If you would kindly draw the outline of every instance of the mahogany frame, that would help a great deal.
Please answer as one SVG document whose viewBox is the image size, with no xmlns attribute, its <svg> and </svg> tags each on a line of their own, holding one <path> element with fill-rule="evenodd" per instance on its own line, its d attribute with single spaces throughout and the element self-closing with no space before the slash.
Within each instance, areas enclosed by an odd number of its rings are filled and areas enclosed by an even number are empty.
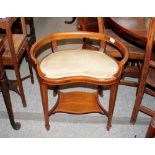
<svg viewBox="0 0 155 155">
<path fill-rule="evenodd" d="M 127 62 L 128 58 L 128 51 L 126 47 L 117 39 L 113 39 L 116 41 L 112 42 L 111 41 L 111 37 L 107 35 L 99 33 L 91 32 L 86 32 L 81 31 L 77 32 L 71 32 L 57 33 L 46 36 L 35 43 L 32 47 L 30 51 L 30 56 L 35 67 L 37 73 L 40 86 L 41 95 L 45 121 L 45 126 L 48 131 L 50 127 L 49 122 L 49 116 L 53 113 L 57 112 L 54 107 L 52 111 L 48 109 L 48 95 L 47 90 L 48 92 L 48 86 L 57 86 L 65 84 L 78 83 L 88 83 L 103 86 L 111 86 L 110 97 L 109 106 L 109 110 L 105 112 L 103 109 L 99 109 L 102 110 L 106 114 L 108 118 L 107 125 L 107 130 L 109 130 L 111 126 L 112 118 L 118 87 L 120 80 L 121 74 L 125 63 Z M 123 55 L 121 60 L 119 61 L 116 60 L 118 64 L 119 68 L 118 72 L 115 74 L 113 78 L 104 79 L 102 78 L 97 78 L 82 76 L 76 76 L 60 78 L 49 78 L 45 77 L 44 73 L 40 70 L 40 61 L 37 59 L 38 53 L 37 53 L 40 48 L 46 44 L 50 43 L 53 49 L 57 49 L 57 44 L 55 43 L 59 40 L 64 39 L 70 39 L 73 38 L 84 38 L 100 40 L 102 42 L 107 42 L 117 47 Z M 66 112 L 64 107 L 63 107 L 61 111 L 62 112 Z M 89 111 L 88 109 L 88 113 L 93 112 L 95 111 Z M 75 96 L 79 96 L 77 92 Z M 65 93 L 63 97 L 67 97 Z M 78 114 L 82 114 L 82 112 L 78 112 Z M 86 97 L 88 97 L 87 93 L 86 95 L 85 93 Z M 60 93 L 57 94 L 60 95 Z M 71 93 L 70 96 L 72 96 Z M 39 53 L 40 55 L 40 50 Z"/>
</svg>

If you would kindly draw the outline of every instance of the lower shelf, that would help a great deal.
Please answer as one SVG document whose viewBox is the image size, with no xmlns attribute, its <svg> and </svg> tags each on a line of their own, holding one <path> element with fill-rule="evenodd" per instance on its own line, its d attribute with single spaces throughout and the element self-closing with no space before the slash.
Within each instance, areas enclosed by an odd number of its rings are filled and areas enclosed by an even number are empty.
<svg viewBox="0 0 155 155">
<path fill-rule="evenodd" d="M 106 114 L 107 116 L 107 111 L 102 107 L 101 106 L 99 102 L 97 93 L 83 92 L 71 92 L 65 93 L 59 92 L 58 97 L 57 103 L 56 104 L 53 109 L 49 112 L 49 116 L 50 115 L 54 113 L 61 112 L 75 114 L 80 114 L 93 113 L 97 113 Z"/>
</svg>

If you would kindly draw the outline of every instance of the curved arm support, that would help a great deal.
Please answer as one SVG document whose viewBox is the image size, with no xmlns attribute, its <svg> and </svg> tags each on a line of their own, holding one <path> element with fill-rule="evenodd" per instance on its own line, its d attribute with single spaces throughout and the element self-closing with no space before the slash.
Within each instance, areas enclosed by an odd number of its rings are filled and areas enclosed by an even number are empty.
<svg viewBox="0 0 155 155">
<path fill-rule="evenodd" d="M 119 73 L 122 73 L 121 72 L 123 67 L 126 62 L 127 62 L 128 58 L 128 51 L 126 47 L 117 39 L 116 39 L 104 34 L 92 32 L 79 31 L 77 32 L 71 32 L 57 33 L 46 36 L 35 43 L 32 47 L 30 51 L 30 56 L 32 60 L 35 65 L 39 64 L 39 60 L 37 58 L 38 54 L 38 50 L 43 46 L 47 44 L 52 42 L 53 41 L 57 41 L 63 39 L 80 38 L 88 38 L 93 39 L 100 40 L 104 42 L 107 42 L 115 46 L 119 49 L 123 56 L 122 60 L 118 62 L 120 69 Z M 117 74 L 119 75 L 121 74 Z"/>
</svg>

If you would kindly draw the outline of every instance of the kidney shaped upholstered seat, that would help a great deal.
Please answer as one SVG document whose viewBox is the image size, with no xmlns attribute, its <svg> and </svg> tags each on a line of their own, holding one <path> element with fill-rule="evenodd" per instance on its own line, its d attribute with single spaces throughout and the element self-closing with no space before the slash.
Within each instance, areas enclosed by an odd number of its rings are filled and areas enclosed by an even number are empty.
<svg viewBox="0 0 155 155">
<path fill-rule="evenodd" d="M 122 71 L 125 63 L 128 59 L 128 51 L 126 47 L 117 39 L 111 37 L 100 33 L 86 32 L 80 31 L 82 32 L 65 32 L 48 35 L 36 42 L 32 47 L 30 53 L 31 58 L 36 70 L 40 86 L 40 90 L 41 94 L 45 120 L 45 126 L 48 131 L 50 127 L 49 120 L 49 116 L 55 113 L 59 112 L 63 112 L 71 114 L 85 114 L 97 112 L 98 113 L 104 114 L 108 117 L 107 126 L 107 130 L 109 130 L 111 126 L 113 112 L 119 83 Z M 59 86 L 74 83 L 87 83 L 97 85 L 97 91 L 92 93 L 88 92 L 73 91 L 69 92 L 62 92 L 59 88 Z M 95 42 L 97 39 L 100 43 L 99 51 L 92 50 L 84 48 L 85 49 L 72 49 L 68 50 L 66 46 L 75 42 L 70 42 L 70 40 L 75 39 L 84 39 L 93 39 L 92 44 L 96 45 Z M 108 110 L 104 109 L 99 102 L 98 94 L 99 94 L 102 86 L 110 86 L 110 91 L 109 106 Z M 105 42 L 117 48 L 120 52 L 122 56 L 118 61 L 104 53 L 105 46 Z M 48 98 L 48 87 L 53 88 L 53 92 L 59 96 L 54 106 L 49 111 Z M 47 54 L 44 46 L 51 47 L 53 53 Z M 65 40 L 63 45 L 65 45 L 65 50 L 62 50 L 60 42 L 61 40 Z M 39 54 L 46 54 L 44 58 L 39 59 Z M 52 45 L 50 46 L 45 46 L 47 45 Z M 98 89 L 100 85 L 100 90 Z"/>
<path fill-rule="evenodd" d="M 72 76 L 87 76 L 97 78 L 112 78 L 114 74 L 118 72 L 119 67 L 116 61 L 104 53 L 96 51 L 89 50 L 83 49 L 77 49 L 75 50 L 65 50 L 50 54 L 43 59 L 40 64 L 40 69 L 43 74 L 48 78 L 60 78 Z"/>
</svg>

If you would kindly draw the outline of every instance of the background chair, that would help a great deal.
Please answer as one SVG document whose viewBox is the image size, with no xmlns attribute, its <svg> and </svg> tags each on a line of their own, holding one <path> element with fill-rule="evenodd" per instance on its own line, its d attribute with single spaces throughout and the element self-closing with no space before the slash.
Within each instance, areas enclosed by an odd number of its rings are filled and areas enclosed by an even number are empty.
<svg viewBox="0 0 155 155">
<path fill-rule="evenodd" d="M 22 81 L 23 80 L 29 77 L 31 77 L 31 82 L 34 83 L 32 68 L 31 63 L 29 60 L 28 54 L 26 52 L 26 57 L 25 55 L 25 51 L 29 52 L 29 44 L 27 36 L 25 21 L 26 20 L 22 17 L 20 18 L 21 22 L 21 26 L 22 32 L 21 34 L 13 34 L 11 29 L 13 24 L 17 19 L 16 17 L 9 17 L 11 18 L 6 18 L 0 19 L 0 28 L 6 31 L 6 33 L 0 35 L 0 36 L 4 41 L 5 50 L 2 57 L 3 63 L 6 66 L 13 66 L 13 69 L 14 67 L 16 77 L 16 81 L 13 81 L 10 87 L 10 89 L 11 89 L 17 92 L 21 97 L 23 106 L 25 107 L 26 105 L 26 101 L 23 88 Z M 27 62 L 28 62 L 30 72 L 30 76 L 29 76 L 22 78 L 21 79 L 20 71 L 19 71 L 21 60 L 25 56 Z"/>
<path fill-rule="evenodd" d="M 8 81 L 3 65 L 2 58 L 2 54 L 4 50 L 4 46 L 3 41 L 4 40 L 0 39 L 0 83 L 1 89 L 3 96 L 6 108 L 7 108 L 8 116 L 9 116 L 9 120 L 13 128 L 13 129 L 17 130 L 20 129 L 21 126 L 20 123 L 16 122 L 15 123 L 14 116 L 12 108 L 10 96 L 9 91 L 9 86 Z"/>
<path fill-rule="evenodd" d="M 137 94 L 134 106 L 131 117 L 130 122 L 134 124 L 136 121 L 138 114 L 139 110 L 140 111 L 152 117 L 153 117 L 155 111 L 145 106 L 141 105 L 141 104 L 143 97 L 144 93 L 147 93 L 151 95 L 155 96 L 155 93 L 152 88 L 151 90 L 149 86 L 154 87 L 155 87 L 155 64 L 154 60 L 155 60 L 153 49 L 153 45 L 155 29 L 155 18 L 151 18 L 150 25 L 149 24 L 148 38 L 147 42 L 145 55 L 144 62 L 142 68 L 141 74 L 137 91 Z"/>
<path fill-rule="evenodd" d="M 30 31 L 27 33 L 27 35 L 29 42 L 29 47 L 31 47 L 36 41 L 35 29 L 34 24 L 33 17 L 25 17 L 25 21 L 27 29 L 28 30 Z M 13 34 L 21 34 L 23 33 L 22 31 L 21 24 L 21 20 L 22 19 L 18 18 L 17 19 L 13 24 L 11 28 Z M 0 33 L 4 33 L 4 30 L 0 29 Z"/>
<path fill-rule="evenodd" d="M 121 35 L 122 34 L 120 29 L 119 29 L 117 24 L 113 22 L 112 21 L 110 18 L 106 18 L 100 17 L 96 18 L 92 17 L 81 17 L 77 18 L 77 29 L 81 31 L 90 31 L 104 33 L 115 38 L 119 39 L 127 48 L 129 52 L 129 57 L 128 61 L 125 66 L 120 83 L 120 84 L 124 85 L 137 87 L 138 86 L 138 78 L 139 80 L 141 69 L 142 63 L 144 59 L 144 57 L 145 49 L 142 48 L 133 43 L 128 39 L 129 40 L 124 39 Z M 116 58 L 120 58 L 121 56 L 117 49 L 113 48 L 112 46 L 108 46 L 108 43 L 104 51 L 108 54 Z M 83 46 L 83 47 L 87 48 L 91 48 L 93 49 L 95 47 L 92 47 L 91 42 L 87 40 L 88 41 L 84 41 Z M 137 81 L 133 80 L 126 79 L 126 77 L 130 77 L 135 78 L 137 79 Z M 143 30 L 142 33 L 144 33 Z"/>
<path fill-rule="evenodd" d="M 100 33 L 86 32 L 68 32 L 64 33 L 58 33 L 47 36 L 36 42 L 32 47 L 30 53 L 31 58 L 35 65 L 39 81 L 45 120 L 45 126 L 48 131 L 50 127 L 49 122 L 49 117 L 50 115 L 58 112 L 62 112 L 74 114 L 81 114 L 90 113 L 94 112 L 104 114 L 108 117 L 107 126 L 107 130 L 109 130 L 111 126 L 112 119 L 116 98 L 118 87 L 119 82 L 123 67 L 128 58 L 128 51 L 124 45 L 118 40 L 109 36 Z M 49 111 L 48 98 L 48 86 L 58 86 L 73 83 L 86 83 L 103 86 L 110 86 L 110 95 L 109 106 L 108 110 L 104 109 L 99 102 L 98 95 L 98 91 L 93 93 L 86 92 L 82 92 L 78 91 L 65 93 L 58 90 L 58 99 L 54 107 Z M 122 55 L 122 59 L 119 61 L 117 61 L 100 51 L 93 51 L 88 49 L 84 49 L 74 48 L 69 49 L 69 44 L 71 43 L 71 39 L 84 39 L 82 38 L 98 40 L 102 42 L 106 42 L 116 47 L 120 51 Z M 38 58 L 38 53 L 44 53 L 43 47 L 48 44 L 51 44 L 54 53 L 50 53 L 40 60 L 36 58 Z M 59 41 L 65 39 L 64 44 L 68 46 L 64 49 L 59 48 Z M 69 42 L 65 41 L 69 38 Z M 103 43 L 99 44 L 103 46 Z"/>
</svg>

